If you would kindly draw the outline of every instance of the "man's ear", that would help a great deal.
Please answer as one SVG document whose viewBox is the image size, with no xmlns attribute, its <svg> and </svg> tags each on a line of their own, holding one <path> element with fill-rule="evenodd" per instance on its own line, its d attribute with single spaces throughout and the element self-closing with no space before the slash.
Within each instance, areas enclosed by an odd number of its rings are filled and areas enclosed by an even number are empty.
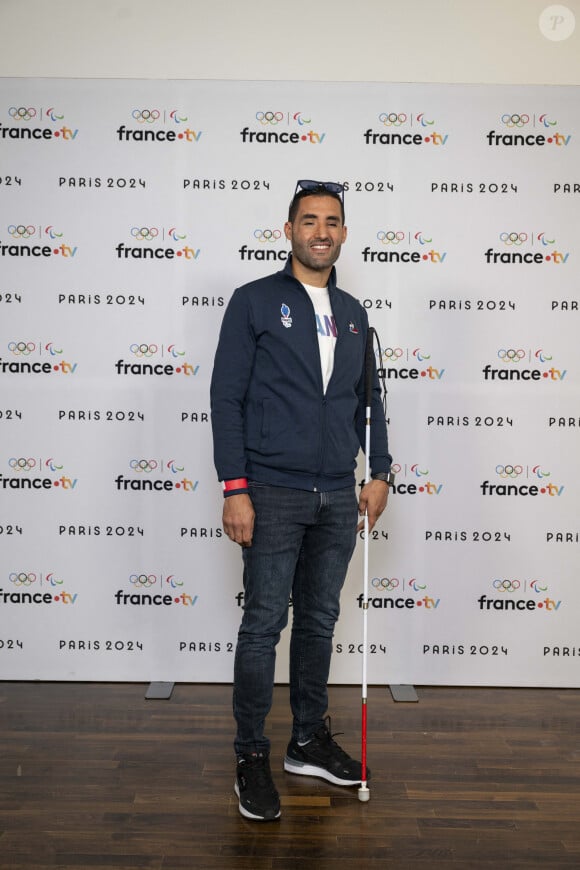
<svg viewBox="0 0 580 870">
<path fill-rule="evenodd" d="M 285 236 L 287 240 L 291 241 L 292 237 L 292 224 L 290 221 L 286 221 L 284 225 L 284 230 Z"/>
</svg>

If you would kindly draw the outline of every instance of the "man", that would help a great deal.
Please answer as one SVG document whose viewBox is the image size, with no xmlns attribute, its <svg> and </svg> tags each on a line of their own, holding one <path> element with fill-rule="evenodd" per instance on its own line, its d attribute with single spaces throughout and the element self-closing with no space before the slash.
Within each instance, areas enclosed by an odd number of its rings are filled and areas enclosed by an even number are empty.
<svg viewBox="0 0 580 870">
<path fill-rule="evenodd" d="M 212 376 L 211 401 L 215 465 L 224 489 L 223 529 L 231 540 L 242 546 L 244 569 L 244 611 L 235 655 L 233 709 L 238 728 L 234 744 L 237 760 L 236 790 L 241 814 L 250 819 L 269 820 L 280 817 L 280 804 L 269 766 L 269 741 L 264 734 L 265 720 L 272 704 L 276 645 L 288 619 L 289 599 L 292 595 L 293 619 L 290 647 L 290 699 L 294 724 L 283 767 L 287 772 L 321 777 L 337 785 L 359 785 L 362 765 L 348 756 L 332 738 L 327 717 L 327 690 L 334 626 L 339 614 L 339 598 L 354 547 L 359 516 L 367 511 L 370 529 L 386 507 L 391 460 L 377 377 L 374 371 L 370 461 L 373 478 L 356 498 L 354 471 L 359 448 L 364 445 L 365 408 L 364 363 L 368 324 L 366 312 L 355 298 L 337 288 L 334 266 L 346 237 L 342 184 L 298 181 L 284 230 L 293 250 L 283 271 L 237 288 L 224 315 Z"/>
</svg>

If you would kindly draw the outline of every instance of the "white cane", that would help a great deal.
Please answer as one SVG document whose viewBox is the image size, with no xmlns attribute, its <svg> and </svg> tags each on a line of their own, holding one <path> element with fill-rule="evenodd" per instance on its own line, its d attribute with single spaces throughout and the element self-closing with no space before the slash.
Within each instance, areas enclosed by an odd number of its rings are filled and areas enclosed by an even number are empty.
<svg viewBox="0 0 580 870">
<path fill-rule="evenodd" d="M 362 663 L 362 698 L 361 721 L 361 782 L 358 792 L 358 801 L 365 802 L 370 800 L 370 792 L 367 785 L 367 652 L 368 618 L 368 573 L 369 533 L 368 514 L 365 510 L 364 521 L 363 578 L 363 640 Z M 368 328 L 365 356 L 365 471 L 364 483 L 368 483 L 370 479 L 370 446 L 371 412 L 373 377 L 373 346 L 374 328 Z"/>
</svg>

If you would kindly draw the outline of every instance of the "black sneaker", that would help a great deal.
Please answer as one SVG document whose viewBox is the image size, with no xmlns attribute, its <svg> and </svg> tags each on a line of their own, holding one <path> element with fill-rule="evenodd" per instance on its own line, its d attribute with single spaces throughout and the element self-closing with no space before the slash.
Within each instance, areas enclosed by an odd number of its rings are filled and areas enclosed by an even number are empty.
<svg viewBox="0 0 580 870">
<path fill-rule="evenodd" d="M 268 755 L 264 753 L 255 753 L 238 756 L 235 788 L 235 792 L 239 799 L 239 810 L 242 815 L 249 819 L 265 821 L 274 820 L 280 817 L 280 805 L 279 796 L 272 779 Z"/>
<path fill-rule="evenodd" d="M 362 769 L 360 762 L 353 759 L 334 741 L 333 736 L 330 732 L 331 718 L 327 717 L 323 726 L 315 733 L 307 744 L 300 746 L 296 740 L 292 739 L 288 745 L 287 751 L 284 762 L 284 770 L 291 773 L 319 777 L 337 785 L 345 786 L 360 785 Z M 370 771 L 367 767 L 365 779 L 370 780 Z"/>
</svg>

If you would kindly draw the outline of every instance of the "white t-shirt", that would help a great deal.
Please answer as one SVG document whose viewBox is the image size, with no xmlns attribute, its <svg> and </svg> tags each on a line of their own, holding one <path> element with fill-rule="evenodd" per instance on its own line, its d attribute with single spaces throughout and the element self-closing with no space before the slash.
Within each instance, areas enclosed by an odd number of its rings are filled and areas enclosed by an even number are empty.
<svg viewBox="0 0 580 870">
<path fill-rule="evenodd" d="M 323 389 L 325 393 L 333 371 L 337 330 L 329 299 L 328 287 L 321 288 L 303 284 L 314 306 L 321 364 L 321 368 L 323 383 Z"/>
</svg>

